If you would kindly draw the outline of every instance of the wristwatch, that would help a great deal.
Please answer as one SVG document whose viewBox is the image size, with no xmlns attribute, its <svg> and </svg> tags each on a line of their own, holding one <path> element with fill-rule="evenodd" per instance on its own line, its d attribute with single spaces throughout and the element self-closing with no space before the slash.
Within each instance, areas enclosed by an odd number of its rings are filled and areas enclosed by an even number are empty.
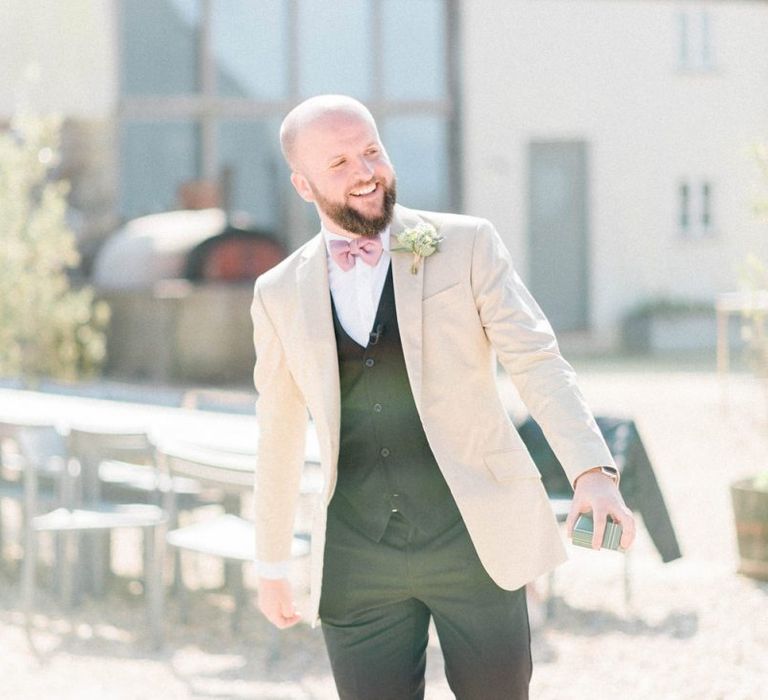
<svg viewBox="0 0 768 700">
<path fill-rule="evenodd" d="M 618 485 L 620 477 L 619 471 L 614 467 L 601 465 L 587 470 L 577 477 L 577 481 L 581 475 L 588 473 L 598 471 L 604 475 L 612 479 L 615 484 Z"/>
</svg>

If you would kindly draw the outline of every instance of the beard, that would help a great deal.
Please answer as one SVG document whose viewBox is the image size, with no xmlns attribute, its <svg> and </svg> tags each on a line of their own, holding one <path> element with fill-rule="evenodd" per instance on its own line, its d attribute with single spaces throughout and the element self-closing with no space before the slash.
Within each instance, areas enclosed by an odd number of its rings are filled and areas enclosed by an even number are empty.
<svg viewBox="0 0 768 700">
<path fill-rule="evenodd" d="M 332 202 L 319 193 L 311 182 L 309 183 L 314 195 L 316 204 L 327 217 L 344 230 L 369 238 L 374 238 L 389 225 L 392 219 L 394 205 L 396 201 L 396 182 L 393 177 L 391 184 L 387 185 L 382 181 L 376 182 L 382 188 L 384 193 L 381 213 L 377 216 L 369 217 L 362 214 L 348 204 Z"/>
</svg>

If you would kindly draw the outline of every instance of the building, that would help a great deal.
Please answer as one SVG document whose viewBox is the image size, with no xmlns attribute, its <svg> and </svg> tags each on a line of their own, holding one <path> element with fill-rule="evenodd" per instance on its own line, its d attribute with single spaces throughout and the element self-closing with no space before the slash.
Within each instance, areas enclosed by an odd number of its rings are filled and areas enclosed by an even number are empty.
<svg viewBox="0 0 768 700">
<path fill-rule="evenodd" d="M 275 232 L 290 248 L 300 244 L 317 229 L 313 210 L 293 195 L 276 141 L 280 117 L 300 98 L 323 92 L 343 92 L 361 98 L 373 109 L 398 172 L 400 201 L 414 207 L 463 211 L 492 219 L 512 252 L 518 268 L 558 331 L 577 331 L 602 348 L 616 346 L 624 316 L 641 303 L 689 300 L 711 303 L 718 293 L 736 288 L 740 266 L 750 251 L 768 259 L 768 231 L 751 210 L 760 186 L 752 148 L 768 138 L 768 3 L 743 0 L 100 0 L 4 0 L 0 5 L 0 56 L 6 80 L 0 81 L 0 118 L 7 118 L 20 103 L 66 115 L 65 171 L 74 181 L 72 203 L 82 214 L 81 244 L 87 254 L 124 219 L 174 208 L 178 189 L 186 181 L 204 179 L 220 183 L 228 211 L 246 212 L 258 228 Z"/>
</svg>

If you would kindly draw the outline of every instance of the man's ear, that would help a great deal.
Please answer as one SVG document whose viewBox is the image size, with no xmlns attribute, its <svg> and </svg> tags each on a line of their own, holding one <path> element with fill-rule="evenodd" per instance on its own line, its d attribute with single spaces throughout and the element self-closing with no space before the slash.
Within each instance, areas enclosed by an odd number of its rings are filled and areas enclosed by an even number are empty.
<svg viewBox="0 0 768 700">
<path fill-rule="evenodd" d="M 306 177 L 298 172 L 295 171 L 291 173 L 290 179 L 295 189 L 301 198 L 308 202 L 313 203 L 315 200 L 313 192 Z"/>
</svg>

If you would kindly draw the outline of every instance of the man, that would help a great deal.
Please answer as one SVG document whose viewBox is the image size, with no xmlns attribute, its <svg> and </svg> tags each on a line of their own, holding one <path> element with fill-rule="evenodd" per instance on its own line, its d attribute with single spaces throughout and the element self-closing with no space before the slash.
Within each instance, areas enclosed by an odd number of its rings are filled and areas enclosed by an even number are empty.
<svg viewBox="0 0 768 700">
<path fill-rule="evenodd" d="M 254 372 L 260 432 L 256 486 L 257 553 L 259 609 L 281 629 L 300 620 L 285 576 L 304 454 L 308 410 L 315 422 L 326 485 L 313 515 L 311 621 L 319 616 L 340 697 L 361 700 L 423 698 L 428 623 L 433 618 L 443 651 L 448 681 L 457 697 L 482 700 L 527 697 L 531 671 L 530 640 L 523 584 L 561 563 L 564 552 L 540 476 L 504 410 L 496 389 L 494 354 L 511 377 L 534 418 L 540 423 L 576 489 L 568 529 L 580 512 L 592 511 L 596 522 L 593 546 L 599 547 L 607 514 L 623 524 L 622 547 L 631 545 L 635 525 L 616 488 L 618 476 L 609 453 L 575 383 L 572 369 L 561 357 L 550 326 L 516 274 L 499 236 L 489 222 L 471 217 L 410 210 L 395 204 L 395 174 L 370 112 L 351 97 L 325 95 L 309 99 L 290 111 L 281 128 L 281 143 L 297 193 L 317 208 L 322 232 L 256 282 L 252 312 L 257 360 Z M 419 231 L 442 239 L 433 254 L 417 256 L 399 242 Z"/>
</svg>

